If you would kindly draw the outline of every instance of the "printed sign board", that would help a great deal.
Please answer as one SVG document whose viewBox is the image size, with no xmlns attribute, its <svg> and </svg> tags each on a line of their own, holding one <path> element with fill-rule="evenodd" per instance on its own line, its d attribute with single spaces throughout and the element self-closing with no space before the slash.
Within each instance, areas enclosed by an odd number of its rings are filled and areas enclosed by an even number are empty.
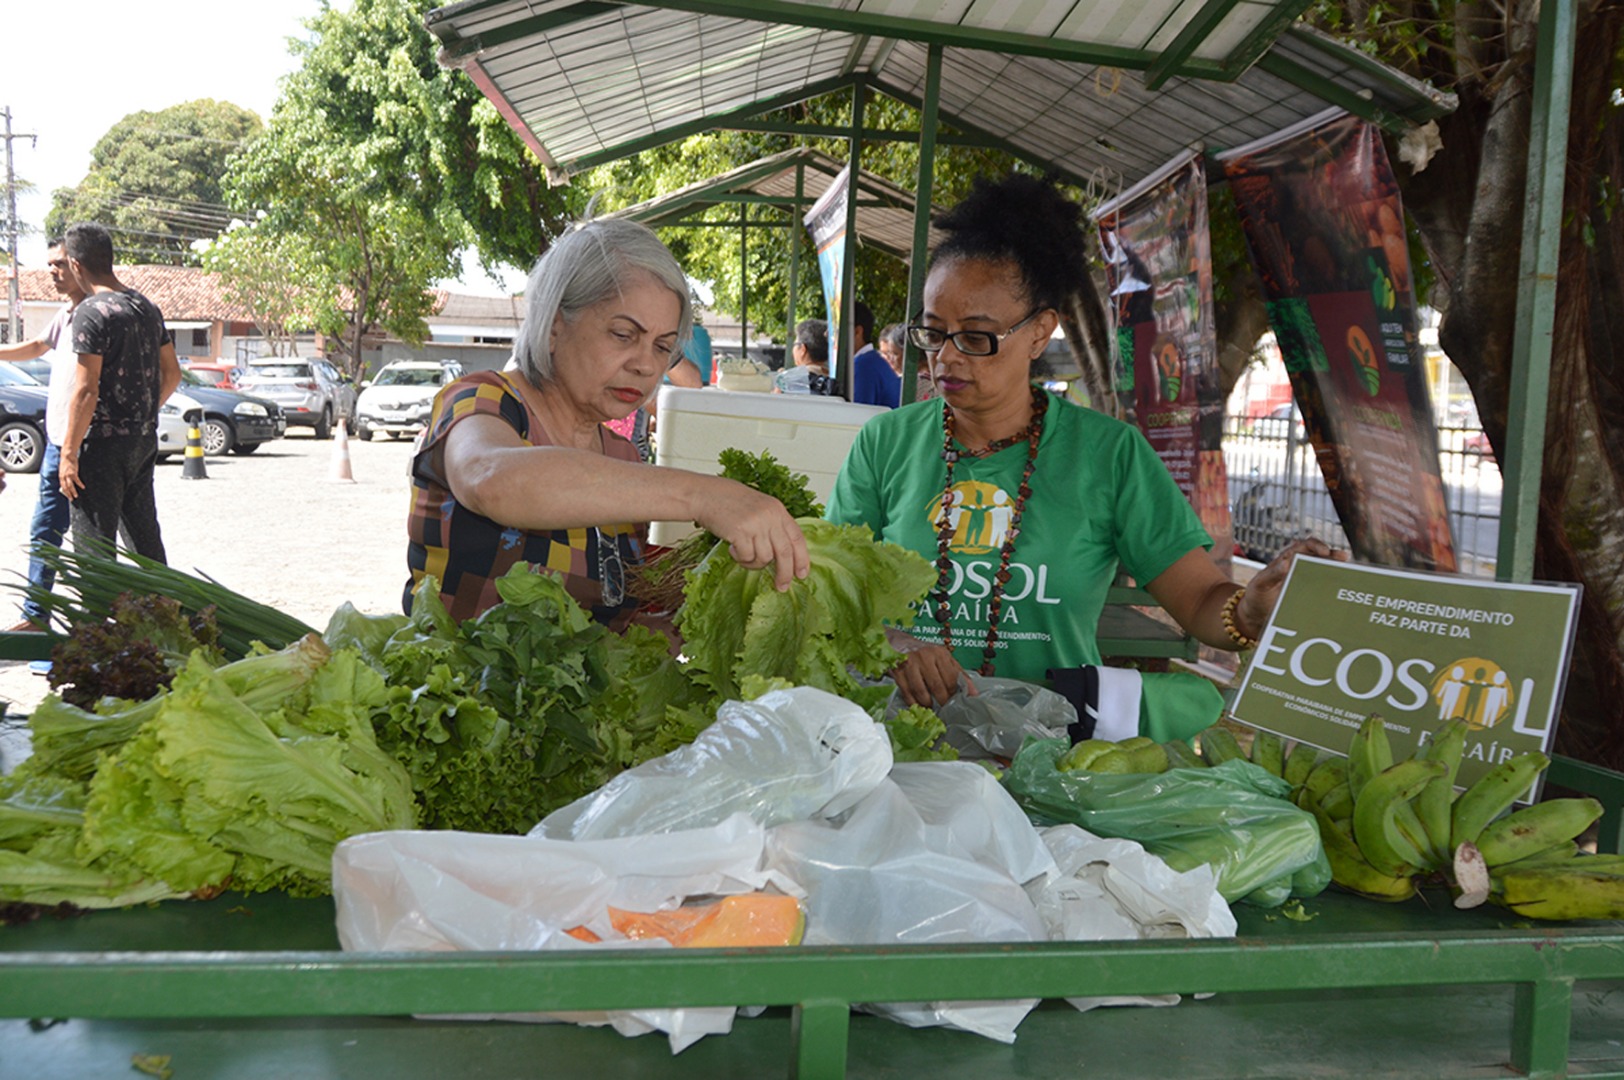
<svg viewBox="0 0 1624 1080">
<path fill-rule="evenodd" d="M 1119 197 L 1093 210 L 1105 259 L 1117 345 L 1116 383 L 1125 418 L 1137 424 L 1195 509 L 1213 541 L 1213 560 L 1227 568 L 1233 546 L 1226 465 L 1221 442 L 1226 397 L 1216 357 L 1206 183 L 1202 153 L 1192 148 Z"/>
<path fill-rule="evenodd" d="M 1334 110 L 1221 156 L 1273 327 L 1319 465 L 1354 554 L 1363 561 L 1428 571 L 1453 571 L 1457 565 L 1426 378 L 1399 188 L 1377 126 Z"/>
<path fill-rule="evenodd" d="M 836 374 L 841 318 L 844 306 L 841 288 L 845 250 L 849 166 L 839 173 L 803 217 L 817 254 L 826 303 L 829 349 L 829 373 Z"/>
<path fill-rule="evenodd" d="M 1407 757 L 1445 721 L 1461 716 L 1471 727 L 1456 785 L 1466 787 L 1499 762 L 1524 752 L 1549 749 L 1560 702 L 1578 614 L 1578 585 L 1523 585 L 1297 557 L 1273 617 L 1254 652 L 1231 713 L 1243 723 L 1344 755 L 1353 733 L 1370 713 L 1379 713 L 1386 722 L 1395 760 Z"/>
</svg>

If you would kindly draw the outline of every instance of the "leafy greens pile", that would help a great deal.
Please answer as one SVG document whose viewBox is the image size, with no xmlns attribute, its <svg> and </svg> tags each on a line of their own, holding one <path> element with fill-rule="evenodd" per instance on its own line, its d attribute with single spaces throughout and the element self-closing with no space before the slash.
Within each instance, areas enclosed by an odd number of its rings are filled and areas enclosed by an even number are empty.
<svg viewBox="0 0 1624 1080">
<path fill-rule="evenodd" d="M 718 455 L 721 476 L 734 480 L 779 500 L 791 516 L 797 518 L 820 518 L 824 511 L 811 488 L 807 475 L 794 472 L 778 462 L 771 452 L 753 453 L 735 448 L 724 448 Z M 718 541 L 718 536 L 706 530 L 699 530 L 680 541 L 676 546 L 661 552 L 634 572 L 635 581 L 634 594 L 655 610 L 672 611 L 682 607 L 687 574 L 702 562 Z"/>
<path fill-rule="evenodd" d="M 390 686 L 387 708 L 373 717 L 380 744 L 404 764 L 411 776 L 424 827 L 512 833 L 525 833 L 549 811 L 597 788 L 624 769 L 689 742 L 715 715 L 697 708 L 705 697 L 680 671 L 663 636 L 636 625 L 620 636 L 591 620 L 554 577 L 518 567 L 496 583 L 503 602 L 459 626 L 446 613 L 433 579 L 426 579 L 415 594 L 411 619 L 404 619 L 379 653 Z M 356 616 L 347 629 L 330 631 L 355 636 Z"/>
<path fill-rule="evenodd" d="M 103 908 L 171 897 L 212 895 L 229 886 L 245 891 L 277 888 L 305 896 L 329 891 L 332 848 L 355 833 L 415 826 L 415 810 L 407 771 L 380 749 L 372 731 L 372 712 L 386 700 L 385 680 L 353 651 L 334 654 L 313 634 L 291 647 L 217 667 L 199 649 L 166 690 L 144 704 L 105 698 L 96 713 L 50 699 L 37 711 L 40 749 L 0 783 L 0 900 Z"/>
<path fill-rule="evenodd" d="M 82 707 L 50 694 L 30 719 L 35 754 L 0 784 L 0 901 L 104 907 L 162 898 L 277 888 L 304 895 L 329 891 L 331 849 L 356 832 L 418 827 L 517 834 L 630 767 L 692 741 L 727 699 L 758 695 L 775 685 L 814 685 L 849 698 L 881 717 L 891 687 L 873 681 L 897 661 L 882 624 L 906 624 L 935 572 L 911 551 L 872 540 L 865 529 L 802 518 L 811 557 L 811 575 L 779 593 L 769 570 L 745 570 L 718 543 L 688 576 L 687 603 L 680 617 L 688 663 L 674 659 L 665 636 L 636 625 L 619 635 L 592 620 L 556 578 L 518 566 L 496 583 L 502 602 L 460 625 L 448 616 L 432 578 L 420 584 L 410 616 L 363 616 L 346 604 L 335 613 L 325 635 L 221 665 L 218 653 L 196 648 L 166 689 L 143 701 L 108 696 Z M 953 755 L 937 746 L 942 722 L 926 709 L 908 709 L 886 722 L 898 761 Z"/>
<path fill-rule="evenodd" d="M 112 601 L 107 619 L 76 622 L 69 636 L 53 648 L 49 684 L 71 704 L 87 707 L 106 696 L 143 701 L 169 686 L 175 671 L 182 667 L 195 649 L 206 649 L 211 657 L 221 659 L 213 606 L 207 606 L 190 616 L 175 599 L 159 595 L 122 593 Z"/>
</svg>

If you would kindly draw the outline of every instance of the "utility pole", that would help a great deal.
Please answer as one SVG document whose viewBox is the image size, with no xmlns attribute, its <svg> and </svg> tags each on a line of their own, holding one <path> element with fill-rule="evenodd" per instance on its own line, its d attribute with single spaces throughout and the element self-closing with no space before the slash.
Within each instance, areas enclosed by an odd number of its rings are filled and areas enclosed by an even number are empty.
<svg viewBox="0 0 1624 1080">
<path fill-rule="evenodd" d="M 14 139 L 27 138 L 37 146 L 37 136 L 33 134 L 12 134 L 12 113 L 8 106 L 0 110 L 4 120 L 6 200 L 6 237 L 10 259 L 8 299 L 8 343 L 16 343 L 21 339 L 22 331 L 20 303 L 20 288 L 18 258 L 19 225 L 16 207 L 16 187 L 13 164 L 12 146 Z"/>
</svg>

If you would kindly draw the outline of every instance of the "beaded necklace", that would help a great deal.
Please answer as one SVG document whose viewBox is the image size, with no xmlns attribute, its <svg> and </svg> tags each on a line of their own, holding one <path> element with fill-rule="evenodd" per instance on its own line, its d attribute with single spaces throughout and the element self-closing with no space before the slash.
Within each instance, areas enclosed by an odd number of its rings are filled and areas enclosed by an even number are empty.
<svg viewBox="0 0 1624 1080">
<path fill-rule="evenodd" d="M 988 599 L 988 628 L 980 675 L 991 676 L 1005 587 L 1011 575 L 1009 568 L 1026 503 L 1031 493 L 1030 480 L 1034 469 L 1048 403 L 1048 395 L 1035 385 L 1032 389 L 1033 412 L 1029 424 L 1015 435 L 992 442 L 980 451 L 955 449 L 955 416 L 950 404 L 943 403 L 944 439 L 942 457 L 947 466 L 937 523 L 938 577 L 935 589 L 936 611 L 941 627 L 942 644 L 951 649 L 949 584 L 952 576 L 950 546 L 955 530 L 952 514 L 953 479 L 956 463 L 962 455 L 983 458 L 1024 441 L 1027 445 L 1027 456 L 1012 513 L 1001 550 L 1000 562 Z"/>
</svg>

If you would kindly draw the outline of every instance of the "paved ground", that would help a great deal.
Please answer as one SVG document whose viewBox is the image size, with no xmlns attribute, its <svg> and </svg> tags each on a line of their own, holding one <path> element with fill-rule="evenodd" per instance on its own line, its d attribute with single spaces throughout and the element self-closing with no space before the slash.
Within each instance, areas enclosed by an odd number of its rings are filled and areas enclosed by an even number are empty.
<svg viewBox="0 0 1624 1080">
<path fill-rule="evenodd" d="M 207 479 L 186 480 L 178 454 L 158 466 L 156 494 L 170 565 L 206 575 L 235 590 L 323 629 L 332 611 L 346 599 L 365 612 L 398 611 L 404 581 L 409 441 L 348 439 L 352 483 L 331 480 L 338 441 L 317 441 L 301 428 L 287 438 L 266 444 L 253 454 L 206 459 Z M 21 597 L 12 587 L 25 580 L 28 527 L 37 492 L 37 475 L 12 474 L 0 500 L 0 627 L 15 622 Z M 31 674 L 26 664 L 0 661 L 0 698 L 9 703 L 9 714 L 27 714 L 48 690 L 46 678 Z M 16 761 L 17 742 L 0 731 L 0 771 Z"/>
</svg>

